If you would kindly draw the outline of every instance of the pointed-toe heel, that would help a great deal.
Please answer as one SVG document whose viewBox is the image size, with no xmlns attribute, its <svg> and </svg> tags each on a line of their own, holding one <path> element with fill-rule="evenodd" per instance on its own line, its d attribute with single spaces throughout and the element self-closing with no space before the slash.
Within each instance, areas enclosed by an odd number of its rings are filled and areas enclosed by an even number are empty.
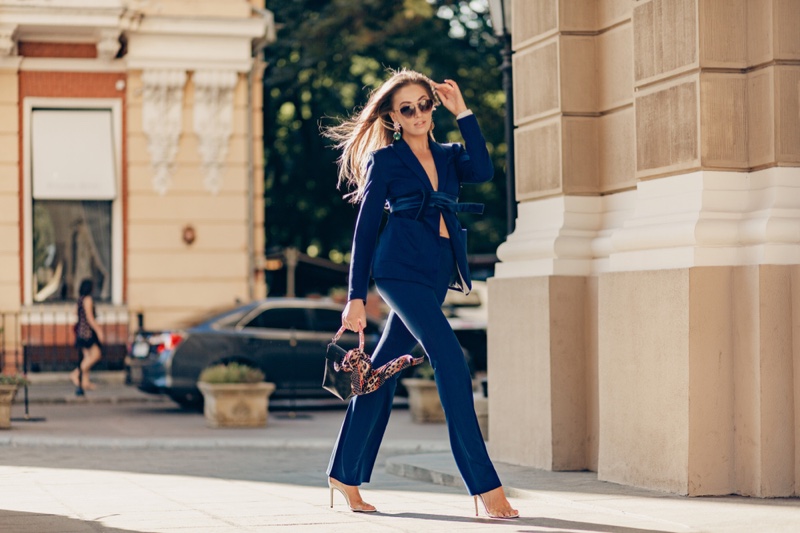
<svg viewBox="0 0 800 533">
<path fill-rule="evenodd" d="M 364 501 L 360 502 L 364 505 L 370 507 L 353 507 L 347 494 L 341 486 L 343 484 L 332 478 L 328 478 L 328 483 L 330 491 L 330 507 L 333 508 L 334 489 L 342 494 L 349 508 L 353 512 L 362 512 L 364 513 L 375 512 L 378 510 Z"/>
<path fill-rule="evenodd" d="M 483 505 L 485 513 L 489 518 L 498 519 L 514 519 L 519 518 L 519 513 L 512 516 L 505 516 L 494 514 L 489 510 L 486 504 L 481 495 L 474 495 L 475 512 L 475 516 L 478 517 L 479 516 L 478 503 L 479 498 Z"/>
</svg>

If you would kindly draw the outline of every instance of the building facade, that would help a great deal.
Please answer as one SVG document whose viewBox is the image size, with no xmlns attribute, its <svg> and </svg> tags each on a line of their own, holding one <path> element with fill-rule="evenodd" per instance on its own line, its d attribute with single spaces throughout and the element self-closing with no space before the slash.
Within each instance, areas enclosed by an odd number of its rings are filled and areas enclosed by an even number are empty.
<svg viewBox="0 0 800 533">
<path fill-rule="evenodd" d="M 69 346 L 78 287 L 83 279 L 91 279 L 108 343 L 124 344 L 135 313 L 143 313 L 146 328 L 176 327 L 199 311 L 265 295 L 260 269 L 263 252 L 263 188 L 260 51 L 274 38 L 274 23 L 262 0 L 0 0 L 0 309 L 4 314 L 2 343 L 6 371 L 20 366 L 19 346 L 38 345 Z M 44 363 L 42 369 L 59 370 L 58 364 Z"/>
<path fill-rule="evenodd" d="M 738 494 L 767 497 L 800 495 L 800 31 L 800 3 L 792 0 L 517 0 L 512 2 L 516 164 L 517 226 L 497 253 L 501 261 L 490 284 L 489 381 L 491 450 L 496 459 L 553 470 L 594 470 L 601 480 L 689 495 Z"/>
</svg>

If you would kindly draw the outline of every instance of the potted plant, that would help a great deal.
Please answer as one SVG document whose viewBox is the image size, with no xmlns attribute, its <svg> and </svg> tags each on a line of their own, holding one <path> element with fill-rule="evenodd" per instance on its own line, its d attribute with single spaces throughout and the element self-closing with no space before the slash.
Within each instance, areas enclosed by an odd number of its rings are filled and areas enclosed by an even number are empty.
<svg viewBox="0 0 800 533">
<path fill-rule="evenodd" d="M 402 383 L 408 392 L 409 408 L 413 423 L 441 423 L 445 421 L 445 417 L 434 378 L 434 371 L 427 359 L 426 362 L 416 367 L 412 378 L 401 379 Z"/>
<path fill-rule="evenodd" d="M 209 427 L 263 427 L 267 425 L 268 399 L 275 389 L 275 384 L 266 382 L 263 372 L 253 367 L 232 362 L 228 364 L 220 364 L 206 368 L 199 376 L 198 386 L 204 398 L 204 416 Z"/>
<path fill-rule="evenodd" d="M 0 374 L 0 429 L 6 429 L 10 428 L 11 410 L 11 405 L 16 394 L 18 388 L 29 384 L 28 380 L 22 376 L 14 375 Z"/>
</svg>

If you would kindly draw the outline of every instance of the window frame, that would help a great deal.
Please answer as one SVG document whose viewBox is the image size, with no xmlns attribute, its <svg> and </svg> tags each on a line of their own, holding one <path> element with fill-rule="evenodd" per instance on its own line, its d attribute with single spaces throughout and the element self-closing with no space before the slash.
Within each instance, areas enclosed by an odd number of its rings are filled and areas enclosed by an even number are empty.
<svg viewBox="0 0 800 533">
<path fill-rule="evenodd" d="M 111 263 L 112 280 L 111 295 L 111 305 L 123 305 L 123 285 L 125 277 L 123 254 L 123 200 L 122 135 L 123 103 L 121 98 L 64 98 L 27 97 L 23 99 L 22 158 L 23 176 L 22 183 L 22 218 L 23 222 L 22 249 L 22 290 L 23 306 L 42 305 L 53 305 L 57 302 L 33 303 L 33 222 L 32 169 L 32 136 L 31 123 L 34 110 L 107 110 L 111 111 L 112 123 L 116 196 L 111 202 L 111 234 L 112 238 Z"/>
</svg>

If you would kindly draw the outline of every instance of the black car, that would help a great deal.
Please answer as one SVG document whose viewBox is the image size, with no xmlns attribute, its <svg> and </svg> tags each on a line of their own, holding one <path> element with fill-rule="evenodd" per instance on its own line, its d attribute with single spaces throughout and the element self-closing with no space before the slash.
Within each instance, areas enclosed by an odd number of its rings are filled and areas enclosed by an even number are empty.
<svg viewBox="0 0 800 533">
<path fill-rule="evenodd" d="M 449 290 L 443 306 L 446 315 L 466 356 L 474 376 L 485 375 L 487 370 L 487 338 L 488 316 L 488 288 L 485 281 L 473 281 L 473 290 L 469 295 Z"/>
<path fill-rule="evenodd" d="M 236 362 L 258 368 L 264 372 L 266 380 L 277 384 L 271 399 L 318 398 L 334 398 L 330 393 L 321 388 L 323 378 L 326 347 L 341 325 L 342 305 L 328 300 L 269 298 L 217 313 L 189 328 L 154 332 L 140 331 L 135 334 L 126 357 L 126 382 L 146 392 L 166 394 L 182 406 L 202 405 L 202 396 L 197 387 L 198 375 L 207 367 L 220 363 Z M 369 320 L 365 330 L 365 351 L 372 353 L 380 337 L 380 324 Z M 346 332 L 338 343 L 343 346 L 355 347 L 359 341 L 356 333 Z"/>
</svg>

